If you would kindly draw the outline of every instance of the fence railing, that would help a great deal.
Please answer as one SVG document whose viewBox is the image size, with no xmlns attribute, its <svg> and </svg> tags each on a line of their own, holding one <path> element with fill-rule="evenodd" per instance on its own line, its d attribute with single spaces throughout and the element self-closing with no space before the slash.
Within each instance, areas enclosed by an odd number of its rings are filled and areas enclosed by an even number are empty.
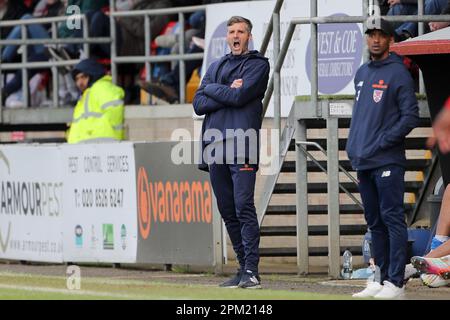
<svg viewBox="0 0 450 320">
<path fill-rule="evenodd" d="M 88 37 L 88 20 L 84 14 L 46 18 L 35 18 L 6 21 L 0 21 L 0 28 L 20 26 L 22 38 L 18 40 L 6 39 L 0 41 L 0 52 L 5 45 L 16 45 L 22 47 L 20 62 L 10 63 L 3 63 L 0 59 L 0 70 L 22 70 L 22 81 L 23 103 L 25 107 L 29 107 L 29 82 L 28 69 L 50 68 L 52 73 L 52 103 L 54 107 L 59 107 L 58 91 L 59 85 L 58 68 L 77 64 L 79 60 L 28 62 L 28 45 L 47 45 L 82 44 L 85 55 L 90 57 L 89 44 L 109 43 L 111 47 L 111 70 L 113 81 L 117 83 L 117 65 L 127 63 L 145 63 L 145 81 L 151 81 L 151 63 L 168 62 L 178 62 L 180 66 L 179 70 L 180 84 L 179 101 L 182 105 L 185 101 L 186 72 L 185 67 L 185 61 L 203 59 L 204 53 L 185 54 L 184 45 L 180 45 L 178 54 L 152 56 L 150 50 L 151 38 L 150 23 L 153 16 L 178 14 L 179 32 L 178 44 L 184 44 L 184 14 L 206 9 L 206 5 L 160 9 L 125 11 L 114 11 L 116 1 L 110 0 L 110 37 Z M 143 56 L 121 56 L 117 54 L 116 40 L 117 32 L 115 19 L 122 17 L 130 18 L 144 16 L 144 34 L 145 52 Z M 79 20 L 83 26 L 83 38 L 57 38 L 57 23 Z M 29 39 L 27 33 L 27 26 L 34 24 L 51 24 L 51 38 L 35 39 Z M 0 92 L 0 122 L 2 122 L 2 98 Z"/>
<path fill-rule="evenodd" d="M 4 21 L 0 21 L 0 28 L 9 27 L 15 27 L 19 26 L 21 29 L 21 39 L 10 39 L 0 40 L 0 53 L 4 46 L 12 45 L 21 46 L 21 62 L 17 63 L 3 63 L 0 59 L 0 72 L 3 70 L 22 70 L 22 84 L 23 106 L 29 107 L 29 82 L 28 69 L 51 69 L 52 75 L 52 85 L 53 89 L 52 98 L 53 107 L 59 107 L 58 90 L 59 86 L 58 67 L 71 66 L 78 64 L 79 60 L 75 59 L 63 61 L 52 61 L 28 62 L 28 45 L 43 45 L 78 44 L 82 44 L 85 54 L 89 57 L 89 44 L 94 43 L 110 43 L 111 39 L 106 37 L 98 38 L 90 38 L 88 35 L 88 22 L 86 16 L 82 14 L 68 16 L 45 18 L 33 18 L 17 20 Z M 83 38 L 57 38 L 57 24 L 61 22 L 67 22 L 68 20 L 79 21 L 83 23 Z M 51 38 L 28 39 L 27 27 L 34 24 L 51 24 Z M 2 104 L 2 93 L 0 93 L 0 123 L 2 120 L 2 110 L 4 106 Z M 7 80 L 3 79 L 4 83 Z"/>
<path fill-rule="evenodd" d="M 185 41 L 184 37 L 185 29 L 184 20 L 185 22 L 184 14 L 195 12 L 201 10 L 206 10 L 206 5 L 161 9 L 138 10 L 130 11 L 114 11 L 114 0 L 110 0 L 110 14 L 111 36 L 112 40 L 111 45 L 111 70 L 113 81 L 117 81 L 117 64 L 130 63 L 145 63 L 145 75 L 146 81 L 151 81 L 151 63 L 160 62 L 172 62 L 177 61 L 179 64 L 179 103 L 185 103 L 185 90 L 186 82 L 185 78 L 186 74 L 185 65 L 185 61 L 190 60 L 196 60 L 203 59 L 203 53 L 198 53 L 186 54 L 184 46 Z M 161 15 L 173 15 L 178 14 L 179 32 L 179 36 L 178 40 L 179 46 L 179 54 L 172 55 L 151 56 L 150 50 L 151 36 L 151 32 L 150 27 L 151 17 Z M 115 22 L 115 18 L 124 17 L 144 17 L 144 22 L 145 56 L 117 56 L 115 41 L 117 32 Z"/>
</svg>

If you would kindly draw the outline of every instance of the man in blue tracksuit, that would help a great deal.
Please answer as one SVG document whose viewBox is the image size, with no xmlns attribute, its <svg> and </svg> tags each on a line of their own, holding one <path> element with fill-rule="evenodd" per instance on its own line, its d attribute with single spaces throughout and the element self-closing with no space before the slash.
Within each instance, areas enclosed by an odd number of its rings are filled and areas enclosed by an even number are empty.
<svg viewBox="0 0 450 320">
<path fill-rule="evenodd" d="M 401 58 L 394 53 L 389 53 L 389 47 L 393 40 L 394 30 L 388 22 L 378 17 L 369 24 L 366 32 L 371 61 L 362 65 L 356 73 L 354 81 L 356 93 L 350 130 L 346 150 L 353 167 L 357 172 L 359 183 L 359 189 L 364 206 L 365 217 L 372 234 L 372 246 L 375 263 L 380 269 L 380 279 L 370 282 L 363 291 L 352 296 L 356 297 L 371 297 L 389 299 L 401 297 L 404 292 L 403 281 L 407 250 L 407 228 L 404 215 L 404 177 L 406 160 L 404 140 L 407 134 L 419 124 L 418 108 L 413 81 Z"/>
<path fill-rule="evenodd" d="M 220 213 L 224 221 L 240 266 L 236 276 L 222 284 L 221 287 L 236 288 L 260 288 L 260 278 L 258 274 L 259 254 L 259 227 L 254 202 L 254 191 L 259 159 L 259 133 L 262 121 L 262 100 L 267 87 L 270 67 L 267 59 L 256 51 L 249 51 L 252 25 L 248 19 L 237 16 L 229 18 L 227 25 L 227 42 L 232 52 L 212 64 L 208 69 L 195 95 L 193 103 L 195 111 L 198 115 L 206 115 L 202 127 L 202 163 L 199 168 L 210 172 L 210 178 Z"/>
</svg>

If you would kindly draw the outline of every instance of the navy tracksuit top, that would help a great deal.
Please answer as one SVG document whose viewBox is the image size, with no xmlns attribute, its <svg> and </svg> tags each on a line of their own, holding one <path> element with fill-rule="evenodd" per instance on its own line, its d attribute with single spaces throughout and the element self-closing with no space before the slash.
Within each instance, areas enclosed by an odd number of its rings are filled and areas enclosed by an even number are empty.
<svg viewBox="0 0 450 320">
<path fill-rule="evenodd" d="M 262 102 L 268 83 L 270 67 L 267 59 L 257 51 L 253 50 L 243 55 L 234 56 L 230 53 L 210 65 L 199 88 L 194 97 L 193 104 L 195 112 L 199 115 L 206 115 L 202 128 L 202 152 L 208 144 L 219 140 L 205 138 L 205 132 L 209 129 L 214 129 L 220 131 L 223 139 L 230 138 L 227 129 L 241 129 L 245 131 L 252 128 L 257 134 L 257 145 L 250 145 L 246 139 L 245 154 L 238 154 L 236 149 L 237 143 L 235 143 L 235 158 L 248 158 L 251 151 L 259 151 L 259 132 L 262 121 Z M 236 89 L 229 86 L 237 79 L 243 79 L 243 87 Z M 208 171 L 204 158 L 199 168 Z M 235 136 L 231 138 L 239 139 Z M 255 153 L 259 157 L 259 152 Z"/>
<path fill-rule="evenodd" d="M 355 89 L 355 96 L 350 131 L 346 147 L 346 151 L 354 169 L 359 170 L 365 170 L 377 168 L 391 164 L 405 166 L 406 161 L 404 140 L 407 134 L 419 124 L 418 106 L 412 78 L 405 66 L 401 57 L 393 52 L 385 59 L 380 61 L 371 61 L 361 66 L 356 73 L 354 81 Z"/>
</svg>

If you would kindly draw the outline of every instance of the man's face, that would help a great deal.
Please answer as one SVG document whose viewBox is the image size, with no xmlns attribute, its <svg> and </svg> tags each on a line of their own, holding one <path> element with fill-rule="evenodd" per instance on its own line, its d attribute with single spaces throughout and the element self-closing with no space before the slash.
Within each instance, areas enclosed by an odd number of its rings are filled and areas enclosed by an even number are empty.
<svg viewBox="0 0 450 320">
<path fill-rule="evenodd" d="M 393 43 L 393 37 L 386 34 L 380 30 L 372 30 L 367 36 L 367 43 L 370 54 L 373 60 L 381 60 L 385 58 L 389 55 L 389 48 L 392 41 Z"/>
<path fill-rule="evenodd" d="M 248 52 L 249 41 L 250 41 L 252 37 L 247 28 L 247 24 L 243 22 L 238 22 L 240 23 L 235 23 L 227 28 L 227 42 L 230 48 L 233 55 L 240 55 L 244 54 Z"/>
<path fill-rule="evenodd" d="M 78 73 L 75 78 L 76 85 L 78 89 L 82 92 L 83 92 L 87 89 L 89 81 L 89 76 L 83 73 Z"/>
</svg>

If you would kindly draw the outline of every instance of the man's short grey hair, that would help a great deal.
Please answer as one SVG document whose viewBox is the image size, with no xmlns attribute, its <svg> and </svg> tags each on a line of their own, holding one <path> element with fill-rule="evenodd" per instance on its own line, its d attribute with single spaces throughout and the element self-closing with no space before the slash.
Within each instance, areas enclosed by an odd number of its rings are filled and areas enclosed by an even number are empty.
<svg viewBox="0 0 450 320">
<path fill-rule="evenodd" d="M 253 26 L 250 20 L 241 16 L 232 16 L 228 21 L 227 23 L 227 27 L 234 25 L 232 24 L 241 23 L 246 23 L 248 32 L 251 33 Z"/>
</svg>

